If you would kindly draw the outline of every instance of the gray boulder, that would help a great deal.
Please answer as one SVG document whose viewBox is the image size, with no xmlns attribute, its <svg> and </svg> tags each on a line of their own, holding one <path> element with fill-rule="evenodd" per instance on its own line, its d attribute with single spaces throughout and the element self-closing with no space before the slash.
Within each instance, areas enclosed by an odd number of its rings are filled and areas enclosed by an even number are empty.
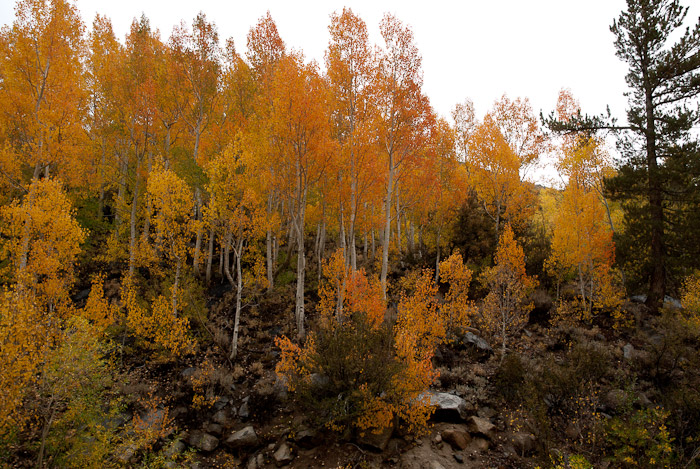
<svg viewBox="0 0 700 469">
<path fill-rule="evenodd" d="M 467 425 L 470 433 L 475 434 L 482 435 L 490 439 L 494 438 L 496 428 L 494 424 L 488 419 L 482 418 L 475 416 L 471 416 L 467 421 Z"/>
<path fill-rule="evenodd" d="M 462 338 L 462 343 L 469 349 L 477 355 L 483 357 L 487 357 L 493 354 L 493 348 L 489 345 L 487 341 L 472 332 L 466 332 Z"/>
<path fill-rule="evenodd" d="M 444 430 L 441 434 L 442 439 L 451 445 L 453 449 L 458 450 L 463 450 L 467 448 L 471 440 L 471 437 L 469 433 L 463 430 L 455 428 Z"/>
<path fill-rule="evenodd" d="M 190 433 L 188 440 L 189 444 L 194 447 L 198 449 L 203 451 L 208 452 L 212 451 L 217 448 L 219 444 L 219 439 L 210 434 L 199 430 L 195 430 Z"/>
<path fill-rule="evenodd" d="M 234 449 L 255 447 L 258 443 L 258 438 L 256 432 L 252 426 L 248 426 L 238 431 L 229 436 L 225 441 L 226 445 Z"/>
<path fill-rule="evenodd" d="M 320 437 L 317 431 L 313 429 L 306 427 L 302 427 L 294 434 L 293 441 L 298 445 L 304 448 L 310 449 L 318 445 L 320 441 Z"/>
<path fill-rule="evenodd" d="M 247 419 L 250 415 L 249 402 L 250 396 L 248 396 L 243 399 L 243 402 L 238 411 L 238 416 L 244 419 Z"/>
<path fill-rule="evenodd" d="M 274 460 L 278 466 L 282 466 L 290 463 L 293 459 L 289 445 L 285 442 L 280 445 L 273 455 Z"/>
<path fill-rule="evenodd" d="M 513 444 L 517 452 L 522 456 L 524 456 L 534 451 L 535 449 L 536 440 L 535 436 L 529 433 L 523 432 L 518 432 L 513 435 Z"/>
<path fill-rule="evenodd" d="M 392 425 L 383 429 L 378 434 L 371 430 L 366 430 L 363 434 L 358 437 L 357 441 L 360 445 L 380 452 L 385 450 L 394 431 L 394 426 Z"/>
<path fill-rule="evenodd" d="M 420 395 L 421 398 L 427 398 L 429 406 L 435 406 L 436 408 L 432 418 L 437 421 L 445 421 L 454 422 L 466 419 L 467 415 L 467 404 L 465 400 L 458 396 L 449 393 L 429 391 Z"/>
</svg>

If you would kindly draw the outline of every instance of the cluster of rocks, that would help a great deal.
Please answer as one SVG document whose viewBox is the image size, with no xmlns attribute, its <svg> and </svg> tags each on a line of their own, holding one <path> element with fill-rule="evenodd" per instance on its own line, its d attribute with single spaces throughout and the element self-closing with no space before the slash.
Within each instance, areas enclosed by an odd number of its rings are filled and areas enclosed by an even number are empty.
<svg viewBox="0 0 700 469">
<path fill-rule="evenodd" d="M 435 448 L 440 449 L 447 445 L 452 451 L 454 462 L 461 464 L 465 461 L 465 457 L 474 457 L 478 454 L 487 451 L 495 442 L 504 443 L 522 457 L 535 451 L 536 440 L 534 435 L 524 432 L 517 432 L 507 436 L 499 435 L 499 429 L 494 422 L 497 413 L 489 407 L 482 407 L 475 411 L 460 397 L 450 393 L 428 392 L 425 396 L 436 409 L 432 419 L 442 423 L 438 425 L 438 429 L 431 439 L 431 443 Z M 431 461 L 425 468 L 432 469 L 444 468 L 443 464 L 438 461 Z"/>
</svg>

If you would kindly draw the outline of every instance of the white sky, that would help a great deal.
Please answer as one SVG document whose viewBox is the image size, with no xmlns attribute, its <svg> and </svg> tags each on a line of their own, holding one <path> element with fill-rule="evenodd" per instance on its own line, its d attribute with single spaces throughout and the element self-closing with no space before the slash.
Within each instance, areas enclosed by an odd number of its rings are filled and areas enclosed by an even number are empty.
<svg viewBox="0 0 700 469">
<path fill-rule="evenodd" d="M 79 0 L 77 4 L 85 23 L 90 26 L 97 12 L 111 18 L 118 37 L 124 39 L 133 18 L 145 13 L 154 28 L 158 28 L 164 41 L 168 38 L 174 25 L 183 20 L 189 25 L 200 10 L 218 26 L 220 39 L 233 38 L 239 52 L 245 52 L 247 31 L 269 10 L 287 47 L 303 50 L 307 58 L 323 63 L 323 55 L 329 40 L 328 27 L 330 14 L 348 6 L 367 23 L 372 44 L 381 44 L 378 25 L 384 12 L 390 12 L 412 27 L 417 45 L 423 57 L 424 88 L 438 114 L 448 117 L 453 106 L 467 97 L 473 99 L 477 116 L 481 117 L 504 92 L 511 98 L 528 97 L 536 115 L 542 110 L 546 116 L 554 108 L 559 90 L 564 87 L 570 88 L 586 113 L 603 113 L 607 104 L 614 115 L 624 122 L 627 101 L 624 96 L 626 65 L 617 59 L 609 26 L 625 6 L 625 0 L 590 0 L 583 2 L 560 0 L 470 0 L 456 1 L 434 0 L 430 2 L 370 0 L 323 1 L 293 0 L 234 1 L 228 0 L 171 1 L 135 0 Z M 10 24 L 14 17 L 12 0 L 4 0 L 0 6 L 0 24 Z M 688 17 L 693 24 L 700 13 L 700 7 L 687 0 L 681 1 L 691 7 Z"/>
</svg>

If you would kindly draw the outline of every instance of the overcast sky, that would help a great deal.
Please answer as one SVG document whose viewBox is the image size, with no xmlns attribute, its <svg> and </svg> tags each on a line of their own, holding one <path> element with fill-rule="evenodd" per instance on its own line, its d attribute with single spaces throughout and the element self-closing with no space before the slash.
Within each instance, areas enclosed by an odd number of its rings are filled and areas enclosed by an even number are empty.
<svg viewBox="0 0 700 469">
<path fill-rule="evenodd" d="M 528 97 L 536 114 L 541 110 L 547 115 L 554 107 L 559 89 L 569 87 L 581 103 L 584 112 L 601 113 L 608 104 L 613 114 L 624 121 L 626 103 L 625 64 L 617 59 L 609 26 L 625 6 L 625 0 L 590 0 L 583 2 L 556 0 L 429 1 L 425 2 L 369 0 L 350 1 L 263 0 L 259 1 L 211 0 L 188 1 L 114 0 L 79 0 L 77 4 L 84 22 L 90 26 L 97 12 L 112 18 L 117 35 L 123 40 L 134 17 L 146 14 L 165 42 L 176 24 L 183 20 L 189 25 L 200 10 L 218 26 L 221 41 L 232 36 L 240 53 L 245 51 L 246 35 L 250 28 L 269 10 L 287 47 L 303 50 L 307 58 L 323 63 L 323 55 L 329 40 L 328 27 L 330 14 L 348 6 L 367 23 L 372 44 L 381 44 L 378 25 L 384 12 L 390 12 L 412 27 L 417 45 L 423 57 L 424 88 L 437 112 L 447 118 L 456 103 L 470 97 L 475 105 L 477 116 L 481 117 L 502 94 L 507 93 L 511 98 Z M 0 23 L 9 25 L 14 19 L 12 0 L 5 0 L 0 7 Z M 688 18 L 698 18 L 700 7 L 692 4 Z"/>
</svg>

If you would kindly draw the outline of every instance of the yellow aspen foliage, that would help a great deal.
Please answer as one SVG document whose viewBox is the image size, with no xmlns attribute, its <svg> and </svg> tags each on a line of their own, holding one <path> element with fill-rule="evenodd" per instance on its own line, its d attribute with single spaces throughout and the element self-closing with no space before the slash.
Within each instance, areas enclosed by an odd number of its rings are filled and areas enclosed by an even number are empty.
<svg viewBox="0 0 700 469">
<path fill-rule="evenodd" d="M 248 286 L 249 282 L 244 282 L 242 263 L 243 255 L 249 256 L 254 252 L 247 249 L 249 240 L 260 236 L 271 228 L 265 217 L 266 213 L 260 198 L 247 182 L 250 176 L 243 161 L 244 154 L 240 146 L 241 142 L 238 139 L 210 162 L 206 170 L 209 177 L 209 191 L 212 197 L 206 214 L 212 227 L 222 229 L 224 272 L 229 281 L 236 289 L 236 306 L 231 346 L 230 359 L 233 360 L 237 356 L 240 318 L 242 309 L 242 295 L 244 286 Z M 253 259 L 254 271 L 252 277 L 247 274 L 248 279 L 263 286 L 268 286 L 269 280 L 265 275 L 261 275 L 262 258 Z M 232 273 L 230 257 L 233 251 L 235 269 Z"/>
<path fill-rule="evenodd" d="M 36 297 L 37 305 L 51 314 L 57 311 L 65 313 L 69 306 L 68 291 L 74 280 L 74 263 L 87 234 L 75 219 L 72 204 L 62 189 L 60 181 L 53 179 L 36 179 L 28 186 L 26 194 L 22 201 L 16 201 L 0 209 L 0 216 L 4 222 L 1 229 L 6 241 L 4 247 L 11 260 L 12 277 L 21 290 Z"/>
<path fill-rule="evenodd" d="M 505 356 L 508 338 L 520 330 L 527 322 L 529 313 L 534 306 L 526 302 L 528 294 L 539 284 L 536 279 L 527 275 L 525 269 L 525 257 L 522 247 L 518 245 L 510 225 L 506 225 L 500 237 L 495 257 L 495 266 L 485 270 L 484 279 L 490 290 L 484 301 L 481 312 L 481 320 L 486 330 L 494 337 L 501 338 L 503 356 Z"/>
<path fill-rule="evenodd" d="M 180 269 L 187 256 L 191 237 L 197 231 L 196 222 L 191 216 L 194 197 L 192 192 L 188 185 L 170 169 L 157 168 L 149 174 L 147 189 L 148 196 L 152 205 L 151 222 L 155 231 L 156 240 L 160 240 L 164 248 L 164 254 L 174 268 Z"/>
<path fill-rule="evenodd" d="M 441 306 L 441 316 L 446 323 L 447 333 L 459 333 L 470 325 L 478 310 L 468 298 L 469 287 L 472 279 L 472 271 L 464 264 L 462 256 L 459 252 L 455 252 L 448 258 L 440 263 L 440 267 L 441 280 L 449 284 L 449 289 Z"/>
<path fill-rule="evenodd" d="M 686 316 L 688 324 L 695 332 L 700 332 L 700 272 L 696 271 L 695 273 L 687 277 L 684 283 L 681 295 L 681 301 L 683 308 L 687 311 Z"/>
<path fill-rule="evenodd" d="M 22 294 L 14 288 L 0 291 L 0 368 L 2 372 L 0 376 L 0 444 L 13 438 L 22 428 L 29 417 L 21 409 L 28 387 L 35 379 L 49 344 L 47 338 L 51 336 L 48 322 L 30 295 Z"/>
<path fill-rule="evenodd" d="M 278 376 L 284 379 L 289 391 L 294 392 L 300 384 L 309 384 L 311 375 L 317 367 L 314 358 L 316 350 L 314 334 L 309 334 L 306 339 L 303 347 L 298 346 L 285 336 L 280 336 L 275 338 L 275 344 L 280 350 L 280 360 L 277 364 L 275 369 Z"/>
<path fill-rule="evenodd" d="M 104 297 L 104 291 L 103 287 L 104 281 L 104 274 L 96 275 L 92 282 L 92 287 L 84 308 L 81 315 L 90 322 L 99 334 L 103 334 L 110 325 L 114 324 L 119 308 L 115 305 L 111 305 L 108 300 Z"/>
<path fill-rule="evenodd" d="M 414 291 L 411 295 L 402 294 L 398 307 L 398 314 L 395 329 L 397 354 L 401 359 L 409 362 L 425 360 L 431 358 L 435 347 L 445 340 L 446 334 L 445 323 L 442 319 L 436 297 L 438 289 L 433 279 L 432 271 L 424 270 L 417 280 Z"/>
<path fill-rule="evenodd" d="M 163 295 L 159 295 L 148 308 L 139 303 L 137 290 L 132 280 L 125 278 L 122 287 L 122 303 L 126 306 L 127 315 L 126 319 L 127 325 L 134 333 L 177 356 L 181 356 L 193 351 L 194 343 L 189 336 L 189 319 L 173 316 L 170 301 Z M 180 297 L 179 292 L 171 292 L 171 296 Z"/>
<path fill-rule="evenodd" d="M 612 176 L 614 172 L 602 142 L 590 135 L 566 136 L 562 142 L 557 169 L 561 176 L 568 180 L 554 218 L 551 255 L 545 262 L 545 269 L 557 278 L 557 282 L 576 279 L 578 298 L 576 307 L 568 307 L 562 304 L 554 321 L 591 321 L 595 307 L 611 309 L 614 318 L 619 322 L 623 321 L 621 308 L 623 293 L 612 267 L 614 261 L 613 224 L 608 203 L 604 196 L 603 185 L 604 178 Z M 559 100 L 558 113 L 563 119 L 567 119 L 579 109 L 568 91 L 561 91 Z"/>
<path fill-rule="evenodd" d="M 197 231 L 200 221 L 193 219 L 190 214 L 194 198 L 188 185 L 170 169 L 156 168 L 149 176 L 147 188 L 148 197 L 152 208 L 151 218 L 156 243 L 160 243 L 166 258 L 174 274 L 174 279 L 170 294 L 171 314 L 173 318 L 177 318 L 178 312 L 184 305 L 180 304 L 182 295 L 180 284 L 182 276 L 182 270 L 185 266 L 191 238 Z M 162 313 L 163 304 L 159 298 L 153 306 L 154 317 L 156 312 Z"/>
</svg>

